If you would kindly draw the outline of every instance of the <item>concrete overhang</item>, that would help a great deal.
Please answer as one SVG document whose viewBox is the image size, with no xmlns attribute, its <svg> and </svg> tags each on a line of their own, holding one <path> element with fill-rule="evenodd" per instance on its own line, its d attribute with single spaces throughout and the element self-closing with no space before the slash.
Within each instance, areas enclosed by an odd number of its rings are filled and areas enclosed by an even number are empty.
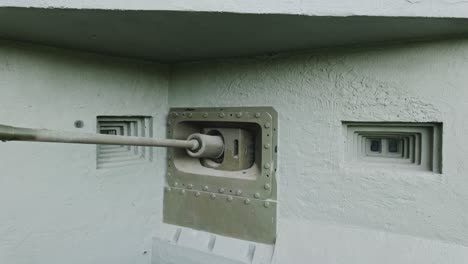
<svg viewBox="0 0 468 264">
<path fill-rule="evenodd" d="M 468 19 L 460 18 L 396 17 L 366 16 L 320 16 L 281 14 L 249 14 L 217 12 L 134 10 L 72 9 L 44 8 L 0 7 L 0 38 L 4 39 L 29 42 L 52 46 L 162 62 L 174 62 L 255 55 L 313 49 L 317 48 L 421 39 L 435 39 L 455 37 L 463 37 L 468 35 Z"/>
</svg>

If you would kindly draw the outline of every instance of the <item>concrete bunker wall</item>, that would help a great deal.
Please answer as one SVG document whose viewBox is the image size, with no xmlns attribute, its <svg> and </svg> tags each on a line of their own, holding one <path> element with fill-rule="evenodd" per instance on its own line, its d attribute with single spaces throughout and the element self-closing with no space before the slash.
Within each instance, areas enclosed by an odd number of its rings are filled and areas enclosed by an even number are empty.
<svg viewBox="0 0 468 264">
<path fill-rule="evenodd" d="M 458 40 L 368 48 L 348 49 L 282 56 L 184 64 L 174 68 L 169 93 L 169 106 L 176 107 L 190 105 L 191 107 L 233 105 L 237 106 L 268 105 L 275 107 L 279 114 L 278 172 L 279 204 L 279 240 L 289 238 L 305 242 L 310 235 L 299 222 L 308 221 L 332 223 L 388 231 L 396 233 L 463 244 L 468 245 L 467 217 L 464 212 L 468 195 L 466 174 L 468 150 L 465 146 L 468 120 L 466 116 L 468 91 L 465 86 L 468 80 L 465 70 L 468 66 L 468 41 Z M 364 166 L 351 166 L 345 161 L 342 121 L 443 122 L 443 173 L 419 172 L 402 169 L 376 168 Z M 277 249 L 277 253 L 282 252 L 287 255 L 278 258 L 286 262 L 291 253 Z M 300 226 L 301 230 L 295 230 L 295 226 Z"/>
<path fill-rule="evenodd" d="M 154 148 L 154 161 L 108 169 L 96 169 L 96 145 L 72 145 L 10 142 L 1 144 L 0 159 L 0 206 L 3 210 L 0 214 L 0 263 L 148 263 L 150 259 L 152 230 L 160 221 L 163 182 L 164 150 Z M 164 137 L 165 113 L 167 109 L 168 72 L 165 66 L 129 60 L 9 42 L 0 42 L 0 119 L 2 123 L 79 132 L 96 132 L 96 116 L 101 115 L 145 115 L 154 117 L 153 136 Z M 82 120 L 84 125 L 81 129 L 73 127 L 75 120 Z"/>
<path fill-rule="evenodd" d="M 96 115 L 142 115 L 154 117 L 154 137 L 163 137 L 165 133 L 165 116 L 169 107 L 273 105 L 279 114 L 279 238 L 275 258 L 277 263 L 285 263 L 293 256 L 297 263 L 310 259 L 310 248 L 334 236 L 321 225 L 349 226 L 364 230 L 404 235 L 393 240 L 403 245 L 411 236 L 468 246 L 467 203 L 468 193 L 466 176 L 468 149 L 467 88 L 468 40 L 439 42 L 328 51 L 313 53 L 181 64 L 172 65 L 170 70 L 163 65 L 7 42 L 0 43 L 1 122 L 16 125 L 71 130 L 75 120 L 84 120 L 83 132 L 95 132 Z M 2 145 L 0 169 L 0 203 L 4 213 L 0 215 L 0 231 L 4 239 L 0 246 L 0 261 L 7 263 L 61 263 L 72 259 L 78 263 L 150 263 L 151 236 L 161 221 L 162 189 L 164 176 L 165 150 L 154 149 L 154 161 L 115 170 L 96 170 L 95 146 L 76 146 L 15 143 Z M 349 166 L 344 159 L 342 121 L 443 122 L 443 174 L 437 173 Z M 341 234 L 352 242 L 363 234 Z M 331 261 L 333 253 L 316 259 Z M 332 246 L 338 238 L 321 247 Z M 444 248 L 436 243 L 432 248 Z"/>
</svg>

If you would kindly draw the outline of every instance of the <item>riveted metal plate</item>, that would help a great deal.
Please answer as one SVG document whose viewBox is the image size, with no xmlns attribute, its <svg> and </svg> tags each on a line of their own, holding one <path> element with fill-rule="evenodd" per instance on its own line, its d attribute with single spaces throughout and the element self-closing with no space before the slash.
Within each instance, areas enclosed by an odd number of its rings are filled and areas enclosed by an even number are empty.
<svg viewBox="0 0 468 264">
<path fill-rule="evenodd" d="M 164 222 L 206 231 L 241 239 L 270 244 L 275 243 L 276 235 L 276 216 L 277 206 L 275 201 L 266 201 L 262 200 L 196 191 L 179 188 L 166 188 L 164 196 Z"/>
<path fill-rule="evenodd" d="M 233 166 L 226 170 L 205 167 L 203 161 L 189 157 L 183 149 L 168 149 L 166 188 L 184 189 L 186 193 L 199 192 L 201 196 L 185 195 L 174 196 L 173 192 L 166 192 L 164 200 L 164 222 L 180 225 L 249 240 L 267 243 L 273 243 L 276 232 L 276 202 L 277 190 L 276 183 L 278 123 L 277 112 L 271 107 L 224 107 L 222 108 L 172 108 L 168 116 L 168 138 L 185 139 L 192 133 L 204 133 L 209 130 L 218 128 L 221 132 L 236 129 L 240 129 L 254 136 L 254 161 L 251 167 L 238 170 L 232 170 Z M 200 197 L 208 197 L 208 194 L 231 197 L 232 201 L 214 202 Z M 252 200 L 252 205 L 247 207 L 242 203 L 246 199 Z M 258 211 L 249 211 L 258 204 L 260 209 L 270 209 Z M 268 208 L 262 207 L 264 202 L 268 204 Z M 206 204 L 200 201 L 211 202 Z"/>
<path fill-rule="evenodd" d="M 241 196 L 250 197 L 258 196 L 263 199 L 276 199 L 275 184 L 277 139 L 277 113 L 272 107 L 250 107 L 240 108 L 235 107 L 231 108 L 172 108 L 169 117 L 168 138 L 185 139 L 189 134 L 199 132 L 200 128 L 211 127 L 215 124 L 220 127 L 227 126 L 248 126 L 258 130 L 257 157 L 255 164 L 248 170 L 232 172 L 206 169 L 200 166 L 199 162 L 187 157 L 184 150 L 168 148 L 167 179 L 168 185 L 181 187 L 191 184 L 192 188 L 196 190 L 216 192 L 223 188 L 228 192 L 234 193 L 238 190 L 242 190 Z M 204 189 L 207 185 L 209 190 Z"/>
</svg>

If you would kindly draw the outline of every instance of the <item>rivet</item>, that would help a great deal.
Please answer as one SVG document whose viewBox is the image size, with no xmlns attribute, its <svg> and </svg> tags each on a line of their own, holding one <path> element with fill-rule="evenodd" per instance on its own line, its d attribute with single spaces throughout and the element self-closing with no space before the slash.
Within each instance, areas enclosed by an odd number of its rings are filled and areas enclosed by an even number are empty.
<svg viewBox="0 0 468 264">
<path fill-rule="evenodd" d="M 270 204 L 267 200 L 265 203 L 264 201 L 264 207 L 267 208 L 271 205 Z"/>
<path fill-rule="evenodd" d="M 265 144 L 264 147 L 266 149 L 268 149 L 272 146 L 269 144 Z"/>
<path fill-rule="evenodd" d="M 269 123 L 265 123 L 264 127 L 265 125 L 265 128 L 270 128 L 271 124 Z"/>
<path fill-rule="evenodd" d="M 172 115 L 174 117 L 178 117 L 179 114 L 177 112 L 173 112 Z"/>
<path fill-rule="evenodd" d="M 225 191 L 225 189 L 224 188 L 220 188 L 218 191 L 220 192 L 218 193 L 224 193 Z"/>
<path fill-rule="evenodd" d="M 255 112 L 255 117 L 258 118 L 262 115 L 261 114 L 257 112 L 256 114 Z"/>
<path fill-rule="evenodd" d="M 209 117 L 208 116 L 208 112 L 207 114 L 206 112 L 201 115 L 205 118 Z"/>
<path fill-rule="evenodd" d="M 192 189 L 193 187 L 193 185 L 192 184 L 188 184 L 187 187 L 188 189 Z"/>
<path fill-rule="evenodd" d="M 195 197 L 198 197 L 202 194 L 200 192 L 196 192 L 195 195 Z"/>
<path fill-rule="evenodd" d="M 172 175 L 169 171 L 167 174 L 168 177 L 171 177 Z"/>
<path fill-rule="evenodd" d="M 267 190 L 269 190 L 271 187 L 268 183 L 264 185 L 264 189 Z"/>
<path fill-rule="evenodd" d="M 232 196 L 228 196 L 227 199 L 228 202 L 232 202 L 233 201 L 233 197 Z"/>
<path fill-rule="evenodd" d="M 260 198 L 260 194 L 259 193 L 255 193 L 254 196 L 254 198 L 258 198 L 256 199 Z"/>
<path fill-rule="evenodd" d="M 173 185 L 175 187 L 179 186 L 178 185 L 178 182 L 174 182 Z"/>
<path fill-rule="evenodd" d="M 181 195 L 185 194 L 185 190 L 183 188 L 180 192 Z"/>
<path fill-rule="evenodd" d="M 244 204 L 248 205 L 249 203 L 250 205 L 250 198 L 249 200 L 248 198 L 244 200 Z"/>
<path fill-rule="evenodd" d="M 193 116 L 192 113 L 187 113 L 187 117 L 191 118 Z"/>
<path fill-rule="evenodd" d="M 238 118 L 242 117 L 242 112 L 238 112 L 237 114 L 236 112 L 236 117 Z"/>
<path fill-rule="evenodd" d="M 217 115 L 221 118 L 224 118 L 225 114 L 223 113 L 219 113 L 219 115 Z"/>
<path fill-rule="evenodd" d="M 211 194 L 210 197 L 211 199 L 215 199 L 216 198 L 216 194 Z"/>
<path fill-rule="evenodd" d="M 264 166 L 265 169 L 269 169 L 270 168 L 270 164 L 268 163 L 267 162 Z"/>
<path fill-rule="evenodd" d="M 238 189 L 240 190 L 236 190 L 236 195 L 239 196 L 242 194 L 242 190 Z"/>
<path fill-rule="evenodd" d="M 203 188 L 203 191 L 207 191 L 208 190 L 208 186 L 204 185 L 206 186 L 203 186 L 202 190 Z"/>
<path fill-rule="evenodd" d="M 168 186 L 167 186 L 163 189 L 167 192 L 170 192 L 171 190 L 172 189 Z"/>
</svg>

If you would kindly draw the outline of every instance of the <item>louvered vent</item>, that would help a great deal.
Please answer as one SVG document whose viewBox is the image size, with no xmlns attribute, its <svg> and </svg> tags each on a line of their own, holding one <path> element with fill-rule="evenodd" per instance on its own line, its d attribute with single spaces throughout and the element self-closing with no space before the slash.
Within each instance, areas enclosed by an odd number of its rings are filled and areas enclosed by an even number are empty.
<svg viewBox="0 0 468 264">
<path fill-rule="evenodd" d="M 382 168 L 386 166 L 398 167 L 404 169 L 410 169 L 432 171 L 438 173 L 442 172 L 442 123 L 408 123 L 374 122 L 363 123 L 355 122 L 343 122 L 346 139 L 346 156 L 347 160 L 354 163 L 358 162 L 367 166 L 376 165 Z"/>
<path fill-rule="evenodd" d="M 152 147 L 112 145 L 97 145 L 97 169 L 109 168 L 125 166 L 139 164 L 152 161 Z M 103 134 L 129 136 L 148 137 L 152 137 L 152 118 L 147 116 L 97 116 L 97 132 Z"/>
</svg>

